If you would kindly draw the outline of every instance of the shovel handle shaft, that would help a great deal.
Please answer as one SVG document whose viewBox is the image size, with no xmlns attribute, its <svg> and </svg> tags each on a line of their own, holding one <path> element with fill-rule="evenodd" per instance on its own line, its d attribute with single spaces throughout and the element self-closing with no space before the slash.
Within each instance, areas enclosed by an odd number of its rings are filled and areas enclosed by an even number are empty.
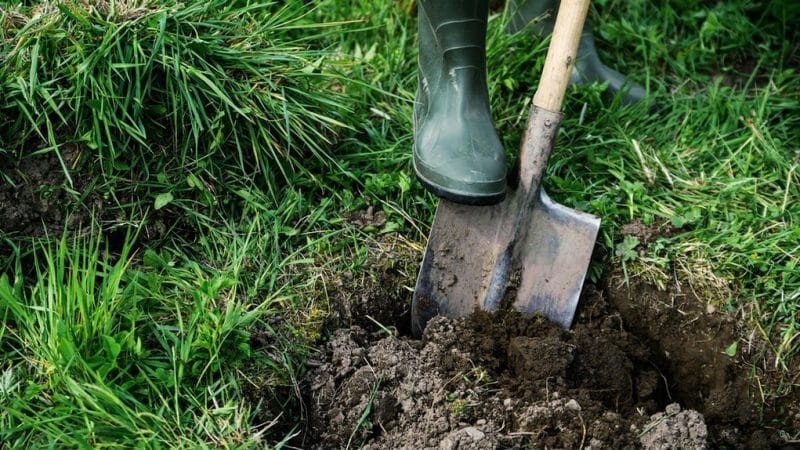
<svg viewBox="0 0 800 450">
<path fill-rule="evenodd" d="M 539 86 L 534 97 L 534 105 L 555 112 L 560 111 L 564 96 L 575 62 L 578 45 L 583 28 L 590 0 L 561 0 L 552 36 Z"/>
</svg>

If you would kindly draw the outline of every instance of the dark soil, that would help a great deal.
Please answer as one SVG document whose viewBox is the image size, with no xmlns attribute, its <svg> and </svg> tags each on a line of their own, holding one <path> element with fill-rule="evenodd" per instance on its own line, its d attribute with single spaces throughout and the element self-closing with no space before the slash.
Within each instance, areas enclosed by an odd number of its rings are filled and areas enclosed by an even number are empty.
<svg viewBox="0 0 800 450">
<path fill-rule="evenodd" d="M 70 187 L 58 156 L 53 152 L 23 158 L 18 164 L 8 160 L 0 162 L 0 172 L 6 175 L 10 180 L 0 180 L 0 234 L 28 236 L 41 236 L 46 233 L 58 236 L 62 233 L 65 226 L 70 229 L 88 221 L 88 210 L 73 208 L 79 198 L 79 193 L 75 196 L 69 192 L 81 192 L 83 185 L 81 178 L 73 178 L 74 185 Z M 62 155 L 65 165 L 71 166 L 77 157 L 77 149 L 66 149 Z M 103 205 L 97 204 L 98 209 Z"/>
<path fill-rule="evenodd" d="M 66 145 L 61 148 L 61 161 L 55 152 L 32 153 L 18 161 L 0 157 L 0 253 L 11 254 L 6 238 L 27 249 L 29 241 L 43 236 L 60 237 L 65 233 L 75 235 L 83 233 L 96 226 L 102 229 L 104 238 L 112 249 L 120 248 L 133 224 L 142 225 L 138 231 L 138 244 L 149 243 L 153 244 L 168 234 L 169 229 L 175 227 L 176 220 L 168 208 L 157 211 L 147 211 L 148 221 L 140 220 L 144 213 L 136 207 L 137 201 L 149 206 L 149 201 L 143 202 L 132 192 L 105 194 L 97 187 L 98 177 L 87 176 L 86 172 L 96 170 L 84 167 L 81 156 L 87 152 L 74 145 Z M 64 165 L 70 171 L 71 184 L 65 173 Z M 130 184 L 137 184 L 134 179 Z"/>
<path fill-rule="evenodd" d="M 602 287 L 587 285 L 573 330 L 562 330 L 540 317 L 521 317 L 517 312 L 477 313 L 464 320 L 437 318 L 430 322 L 420 341 L 406 336 L 413 273 L 403 261 L 414 256 L 394 255 L 395 261 L 381 265 L 375 276 L 354 287 L 351 275 L 341 282 L 343 290 L 334 294 L 328 340 L 322 347 L 303 383 L 309 417 L 306 431 L 292 443 L 300 448 L 532 448 L 790 448 L 779 430 L 800 427 L 796 402 L 779 417 L 773 410 L 761 411 L 740 356 L 730 357 L 724 352 L 739 335 L 735 321 L 707 307 L 700 299 L 672 287 L 664 293 L 642 283 L 627 286 L 613 273 Z"/>
</svg>

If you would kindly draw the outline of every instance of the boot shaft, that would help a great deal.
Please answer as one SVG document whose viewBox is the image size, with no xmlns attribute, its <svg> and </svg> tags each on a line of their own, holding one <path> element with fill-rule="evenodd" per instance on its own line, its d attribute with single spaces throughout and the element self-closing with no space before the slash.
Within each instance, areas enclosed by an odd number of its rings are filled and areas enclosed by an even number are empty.
<svg viewBox="0 0 800 450">
<path fill-rule="evenodd" d="M 418 0 L 418 21 L 420 33 L 425 29 L 435 34 L 441 47 L 446 49 L 472 45 L 481 47 L 485 47 L 485 36 L 488 13 L 488 0 Z"/>
<path fill-rule="evenodd" d="M 450 109 L 488 108 L 488 90 L 486 82 L 487 73 L 485 52 L 488 9 L 488 0 L 418 0 L 419 73 L 420 88 L 426 93 L 435 91 L 442 92 L 455 89 L 462 92 L 459 96 L 448 96 L 448 105 L 438 105 Z"/>
<path fill-rule="evenodd" d="M 492 123 L 488 97 L 487 74 L 485 51 L 488 13 L 488 0 L 418 0 L 418 35 L 419 41 L 418 88 L 414 111 L 414 169 L 422 184 L 435 194 L 455 202 L 471 204 L 492 204 L 501 201 L 505 195 L 505 158 L 503 148 Z"/>
</svg>

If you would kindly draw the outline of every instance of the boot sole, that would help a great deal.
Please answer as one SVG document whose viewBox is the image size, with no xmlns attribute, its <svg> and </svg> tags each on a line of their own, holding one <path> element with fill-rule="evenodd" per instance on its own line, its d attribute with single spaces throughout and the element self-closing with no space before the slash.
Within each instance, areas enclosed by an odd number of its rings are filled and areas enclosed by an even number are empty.
<svg viewBox="0 0 800 450">
<path fill-rule="evenodd" d="M 420 171 L 417 166 L 416 162 L 413 163 L 415 173 L 421 184 L 428 190 L 437 196 L 456 203 L 474 206 L 487 206 L 497 204 L 503 201 L 506 197 L 505 182 L 502 183 L 503 189 L 497 192 L 487 193 L 473 193 L 448 189 L 427 179 Z"/>
</svg>

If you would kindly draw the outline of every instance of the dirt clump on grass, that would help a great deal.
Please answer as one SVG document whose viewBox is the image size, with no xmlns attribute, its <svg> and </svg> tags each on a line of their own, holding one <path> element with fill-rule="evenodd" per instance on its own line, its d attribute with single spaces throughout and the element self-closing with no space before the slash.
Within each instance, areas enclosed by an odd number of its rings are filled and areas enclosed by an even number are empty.
<svg viewBox="0 0 800 450">
<path fill-rule="evenodd" d="M 0 161 L 0 172 L 7 178 L 0 182 L 0 232 L 10 234 L 14 233 L 24 236 L 42 236 L 45 232 L 60 235 L 64 227 L 73 228 L 89 216 L 83 211 L 70 211 L 70 206 L 77 201 L 68 191 L 80 191 L 80 179 L 72 179 L 76 186 L 71 187 L 58 156 L 54 151 L 41 154 L 27 157 L 16 163 L 10 160 Z M 69 148 L 63 151 L 64 164 L 71 164 L 77 156 L 77 150 Z"/>
<path fill-rule="evenodd" d="M 698 299 L 684 294 L 680 299 L 699 303 L 694 309 L 652 303 L 670 296 L 646 285 L 618 286 L 613 274 L 603 287 L 587 285 L 573 329 L 566 331 L 538 316 L 526 317 L 510 310 L 493 314 L 478 311 L 470 317 L 455 320 L 438 317 L 430 321 L 420 341 L 407 337 L 407 308 L 412 293 L 399 287 L 405 278 L 406 288 L 414 282 L 394 262 L 389 270 L 370 278 L 365 286 L 348 295 L 334 296 L 335 301 L 352 301 L 351 306 L 331 305 L 336 310 L 327 341 L 312 362 L 303 383 L 308 414 L 307 428 L 295 443 L 302 448 L 430 448 L 443 449 L 546 448 L 772 448 L 786 443 L 777 428 L 763 427 L 766 416 L 757 414 L 745 371 L 725 349 L 736 336 L 735 324 L 720 313 L 709 313 Z M 396 314 L 394 323 L 386 311 Z M 376 317 L 385 321 L 378 327 Z"/>
<path fill-rule="evenodd" d="M 10 158 L 0 158 L 0 236 L 10 241 L 0 241 L 0 252 L 11 253 L 8 242 L 24 243 L 25 247 L 32 238 L 70 236 L 80 235 L 96 229 L 102 230 L 104 239 L 112 249 L 121 248 L 131 231 L 138 227 L 135 244 L 156 243 L 171 232 L 176 235 L 190 236 L 191 230 L 179 221 L 179 212 L 166 207 L 156 211 L 147 209 L 152 201 L 144 189 L 135 193 L 130 187 L 138 183 L 134 178 L 115 182 L 114 186 L 99 187 L 100 178 L 91 174 L 97 169 L 85 162 L 87 150 L 73 144 L 60 146 L 59 151 L 33 152 L 17 160 Z"/>
</svg>

